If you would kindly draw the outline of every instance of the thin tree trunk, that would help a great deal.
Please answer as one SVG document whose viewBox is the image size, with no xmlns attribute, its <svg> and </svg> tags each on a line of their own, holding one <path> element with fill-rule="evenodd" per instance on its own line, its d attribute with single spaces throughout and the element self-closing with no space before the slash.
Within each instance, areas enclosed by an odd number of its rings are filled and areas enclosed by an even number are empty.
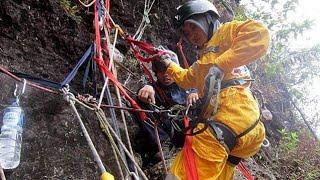
<svg viewBox="0 0 320 180">
<path fill-rule="evenodd" d="M 292 99 L 291 101 L 293 105 L 295 109 L 296 107 L 296 109 L 300 114 L 304 122 L 308 128 L 309 129 L 316 140 L 318 143 L 319 141 L 319 139 L 314 131 L 307 120 L 307 119 L 304 113 L 303 112 Z"/>
</svg>

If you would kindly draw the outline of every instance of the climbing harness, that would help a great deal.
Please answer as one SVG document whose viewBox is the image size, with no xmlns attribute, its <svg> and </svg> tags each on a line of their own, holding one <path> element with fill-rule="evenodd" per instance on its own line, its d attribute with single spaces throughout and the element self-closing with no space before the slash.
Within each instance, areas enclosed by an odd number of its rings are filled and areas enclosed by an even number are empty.
<svg viewBox="0 0 320 180">
<path fill-rule="evenodd" d="M 253 178 L 241 162 L 242 159 L 238 157 L 229 154 L 235 146 L 238 139 L 245 135 L 253 129 L 259 123 L 260 119 L 258 119 L 249 127 L 244 131 L 238 135 L 230 128 L 224 124 L 211 119 L 204 120 L 204 118 L 213 116 L 217 112 L 219 95 L 221 89 L 226 88 L 231 86 L 242 85 L 243 80 L 233 80 L 222 82 L 223 76 L 222 72 L 216 67 L 209 68 L 208 74 L 205 79 L 204 96 L 201 100 L 202 103 L 200 116 L 194 118 L 191 124 L 188 116 L 189 106 L 186 110 L 186 115 L 184 118 L 184 122 L 185 126 L 184 131 L 186 131 L 185 142 L 183 149 L 184 156 L 185 172 L 187 172 L 187 177 L 191 179 L 198 179 L 196 169 L 194 162 L 194 153 L 191 148 L 192 138 L 193 136 L 202 132 L 208 128 L 220 143 L 224 146 L 228 153 L 228 157 L 227 161 L 234 165 L 238 165 L 240 162 L 239 168 L 248 180 Z M 204 123 L 204 128 L 195 132 L 192 131 L 197 125 L 199 123 Z M 172 117 L 177 117 L 178 113 L 173 115 L 169 115 Z M 177 127 L 176 123 L 173 127 Z M 180 130 L 181 126 L 178 126 Z"/>
</svg>

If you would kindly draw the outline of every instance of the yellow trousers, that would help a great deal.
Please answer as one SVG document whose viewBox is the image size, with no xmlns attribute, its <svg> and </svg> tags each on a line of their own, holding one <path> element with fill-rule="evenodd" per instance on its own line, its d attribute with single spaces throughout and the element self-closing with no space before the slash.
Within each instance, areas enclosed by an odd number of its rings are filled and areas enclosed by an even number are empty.
<svg viewBox="0 0 320 180">
<path fill-rule="evenodd" d="M 193 136 L 192 147 L 194 153 L 198 176 L 200 180 L 224 180 L 233 179 L 234 171 L 234 166 L 233 166 L 227 162 L 228 154 L 226 150 L 213 135 L 209 129 L 208 129 L 202 133 Z M 240 134 L 252 125 L 259 117 L 259 108 L 249 89 L 241 87 L 232 87 L 224 90 L 220 93 L 219 100 L 219 112 L 212 118 L 227 125 L 238 134 Z M 237 140 L 237 144 L 230 153 L 231 155 L 245 159 L 255 154 L 259 151 L 260 147 L 265 136 L 265 131 L 264 126 L 260 121 L 253 130 L 248 133 Z M 176 157 L 170 168 L 170 172 L 176 179 L 183 180 L 187 180 L 183 159 L 185 157 L 182 150 Z M 204 124 L 198 124 L 197 129 L 203 128 Z"/>
</svg>

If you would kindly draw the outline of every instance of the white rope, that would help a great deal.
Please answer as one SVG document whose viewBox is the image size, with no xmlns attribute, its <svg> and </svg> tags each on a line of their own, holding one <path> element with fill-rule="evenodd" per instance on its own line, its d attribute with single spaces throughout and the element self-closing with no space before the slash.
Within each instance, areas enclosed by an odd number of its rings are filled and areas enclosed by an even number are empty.
<svg viewBox="0 0 320 180">
<path fill-rule="evenodd" d="M 144 8 L 143 17 L 139 26 L 134 36 L 133 35 L 134 39 L 139 40 L 141 39 L 145 29 L 150 22 L 149 15 L 150 12 L 155 1 L 155 0 L 152 1 L 152 4 L 150 0 L 145 0 L 145 4 Z"/>
<path fill-rule="evenodd" d="M 115 48 L 116 41 L 117 41 L 118 34 L 118 30 L 116 27 L 115 37 L 113 45 L 113 49 L 112 49 L 110 61 L 108 69 L 110 70 L 111 68 L 112 63 L 113 65 L 113 60 Z M 102 90 L 101 93 L 98 104 L 98 109 L 100 108 L 103 98 L 106 87 L 108 83 L 109 79 L 110 78 L 106 77 L 104 85 Z M 108 37 L 107 40 L 108 42 Z"/>
<path fill-rule="evenodd" d="M 128 131 L 127 124 L 124 112 L 123 110 L 120 110 L 121 117 L 123 125 L 124 125 L 125 135 L 128 145 L 130 153 L 133 155 L 134 155 L 132 147 L 130 140 L 129 134 Z M 121 99 L 119 88 L 116 86 L 115 85 L 117 97 L 118 99 L 118 103 L 121 108 L 123 107 L 123 105 Z M 117 78 L 117 70 L 115 66 L 112 66 L 113 73 L 114 73 Z M 134 170 L 136 174 L 138 173 L 136 167 L 134 167 Z"/>
<path fill-rule="evenodd" d="M 95 2 L 97 0 L 94 0 L 88 4 L 83 3 L 81 0 L 78 0 L 80 3 L 81 4 L 86 7 L 88 7 L 92 6 Z"/>
<path fill-rule="evenodd" d="M 130 175 L 134 177 L 136 180 L 136 176 L 135 173 L 131 172 L 126 164 L 125 160 L 122 158 L 121 153 L 119 149 L 115 143 L 114 139 L 112 137 L 110 133 L 110 124 L 105 122 L 107 122 L 107 120 L 103 111 L 100 107 L 100 109 L 90 107 L 77 99 L 72 95 L 70 96 L 69 96 L 65 99 L 76 102 L 88 109 L 96 112 L 98 119 L 102 119 L 100 120 L 107 126 L 106 131 L 108 132 L 106 132 L 112 146 L 116 159 L 117 163 L 119 162 L 117 156 L 116 157 L 117 153 L 129 174 L 127 175 Z M 136 166 L 138 166 L 136 162 L 134 160 L 133 162 L 136 169 Z M 122 142 L 118 143 L 122 146 L 124 146 L 123 142 L 120 140 Z M 128 150 L 124 151 L 127 153 Z M 114 131 L 113 128 L 112 131 Z M 63 91 L 65 92 L 64 89 Z M 71 94 L 70 92 L 69 94 Z"/>
<path fill-rule="evenodd" d="M 75 102 L 71 99 L 74 99 L 75 98 L 73 94 L 69 92 L 68 91 L 66 88 L 63 88 L 62 90 L 65 96 L 64 97 L 67 102 L 69 102 L 70 105 L 75 113 L 80 124 L 82 130 L 90 148 L 94 157 L 95 162 L 96 161 L 101 172 L 101 173 L 105 173 L 106 171 L 106 170 L 96 149 L 92 141 L 88 132 L 85 127 L 79 114 L 75 106 Z"/>
<path fill-rule="evenodd" d="M 1 180 L 6 180 L 6 178 L 2 167 L 0 163 L 0 174 Z"/>
<path fill-rule="evenodd" d="M 71 98 L 72 100 L 76 102 L 90 110 L 94 111 L 96 109 L 94 108 L 93 108 L 80 101 L 76 98 Z"/>
<path fill-rule="evenodd" d="M 113 129 L 109 122 L 105 119 L 103 119 L 105 123 L 108 127 L 113 136 L 114 137 L 115 137 L 119 144 L 120 144 L 127 155 L 128 157 L 137 168 L 137 169 L 144 180 L 147 180 L 148 179 L 142 170 L 136 162 L 134 158 L 130 153 L 122 141 L 118 136 L 116 132 Z"/>
<path fill-rule="evenodd" d="M 109 130 L 110 129 L 106 128 L 107 134 L 110 140 L 111 145 L 113 153 L 115 157 L 118 169 L 123 180 L 124 178 L 124 176 L 122 172 L 121 166 L 119 162 L 118 156 L 118 154 L 120 158 L 125 166 L 127 171 L 130 173 L 130 172 L 126 164 L 126 163 L 122 157 L 120 152 L 111 135 L 110 134 Z M 68 98 L 73 101 L 78 103 L 88 109 L 94 111 L 98 110 L 95 108 L 90 107 L 77 99 L 73 96 L 72 96 Z M 99 116 L 98 117 L 99 119 Z"/>
<path fill-rule="evenodd" d="M 161 157 L 161 160 L 164 166 L 163 169 L 164 167 L 164 171 L 167 175 L 168 173 L 168 172 L 165 160 L 163 151 L 161 145 L 160 139 L 159 137 L 158 126 L 156 125 L 155 124 L 154 131 L 155 134 L 158 147 Z"/>
</svg>

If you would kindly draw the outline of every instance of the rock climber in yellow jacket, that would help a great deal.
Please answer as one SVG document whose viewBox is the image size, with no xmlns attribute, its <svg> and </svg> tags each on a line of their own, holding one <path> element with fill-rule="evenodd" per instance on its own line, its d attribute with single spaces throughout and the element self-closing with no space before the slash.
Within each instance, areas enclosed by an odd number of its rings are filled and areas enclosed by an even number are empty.
<svg viewBox="0 0 320 180">
<path fill-rule="evenodd" d="M 249 88 L 250 82 L 250 74 L 245 65 L 250 63 L 264 55 L 266 53 L 269 43 L 269 34 L 267 28 L 260 23 L 254 20 L 240 21 L 234 21 L 220 25 L 218 20 L 219 14 L 217 10 L 213 4 L 206 0 L 191 0 L 178 7 L 174 21 L 177 30 L 187 42 L 199 48 L 199 58 L 189 69 L 184 69 L 168 59 L 161 60 L 167 67 L 167 73 L 171 74 L 178 85 L 184 89 L 197 88 L 201 97 L 204 95 L 205 78 L 210 68 L 215 67 L 222 71 L 224 75 L 221 84 L 221 91 L 218 96 L 218 109 L 216 113 L 210 116 L 211 113 L 205 113 L 206 117 L 202 117 L 208 121 L 213 121 L 220 130 L 230 132 L 223 132 L 227 142 L 227 133 L 235 135 L 235 142 L 233 146 L 227 146 L 220 140 L 210 127 L 201 133 L 194 135 L 192 141 L 192 146 L 198 178 L 201 180 L 232 179 L 234 174 L 234 169 L 236 165 L 241 159 L 248 158 L 258 152 L 265 137 L 265 130 L 263 125 L 259 120 L 259 108 Z M 177 156 L 171 166 L 170 171 L 170 175 L 166 179 L 192 179 L 187 177 L 184 161 L 184 154 L 182 150 Z M 205 127 L 204 123 L 198 123 L 195 130 Z M 212 112 L 213 106 L 209 106 L 205 111 Z"/>
</svg>

